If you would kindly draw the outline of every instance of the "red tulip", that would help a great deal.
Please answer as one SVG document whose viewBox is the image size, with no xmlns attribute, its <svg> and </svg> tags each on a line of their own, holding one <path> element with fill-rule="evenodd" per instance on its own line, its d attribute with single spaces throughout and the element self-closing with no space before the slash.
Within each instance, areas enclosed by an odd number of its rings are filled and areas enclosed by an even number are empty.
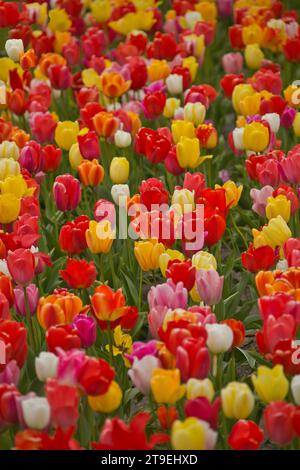
<svg viewBox="0 0 300 470">
<path fill-rule="evenodd" d="M 175 259 L 176 260 L 170 260 L 166 270 L 166 274 L 167 278 L 171 278 L 174 283 L 183 282 L 184 287 L 189 291 L 194 287 L 195 283 L 196 272 L 196 268 L 192 264 L 191 260 L 180 261 Z"/>
<path fill-rule="evenodd" d="M 28 351 L 27 336 L 27 331 L 23 323 L 7 320 L 0 320 L 0 340 L 5 343 L 6 355 L 6 363 L 10 362 L 11 360 L 15 360 L 20 368 L 22 368 L 25 362 L 27 355 Z M 0 371 L 3 367 L 0 364 Z"/>
<path fill-rule="evenodd" d="M 144 154 L 151 163 L 156 164 L 162 162 L 166 157 L 170 149 L 171 145 L 168 139 L 161 135 L 156 131 L 146 128 L 141 128 L 138 132 L 135 137 L 135 148 L 137 152 Z"/>
<path fill-rule="evenodd" d="M 75 96 L 77 104 L 80 109 L 80 112 L 87 104 L 88 103 L 92 103 L 98 105 L 99 96 L 99 92 L 96 87 L 84 87 L 84 86 L 75 92 Z M 99 110 L 96 112 L 98 112 L 102 109 L 103 111 L 103 108 L 99 105 Z"/>
<path fill-rule="evenodd" d="M 241 259 L 243 267 L 247 270 L 254 273 L 263 270 L 267 270 L 271 268 L 275 264 L 279 258 L 278 250 L 275 250 L 271 247 L 267 245 L 266 246 L 262 246 L 256 249 L 254 248 L 251 242 L 247 251 L 241 254 Z"/>
<path fill-rule="evenodd" d="M 291 404 L 280 401 L 276 401 L 271 403 L 264 409 L 263 416 L 264 423 L 265 429 L 268 435 L 270 440 L 276 444 L 281 446 L 286 445 L 290 443 L 294 436 L 294 432 L 293 421 L 295 410 L 295 406 Z"/>
<path fill-rule="evenodd" d="M 177 349 L 176 352 L 176 366 L 180 371 L 182 381 L 185 382 L 190 378 L 203 379 L 207 377 L 209 372 L 210 366 L 210 357 L 208 349 L 205 347 L 203 347 L 203 343 L 202 339 L 199 340 L 195 338 L 185 338 Z"/>
<path fill-rule="evenodd" d="M 14 384 L 7 384 L 3 383 L 5 384 L 0 384 L 0 428 L 6 425 L 11 425 L 18 424 L 18 420 L 17 405 L 16 400 L 20 393 L 17 389 Z"/>
<path fill-rule="evenodd" d="M 173 422 L 178 418 L 178 414 L 177 410 L 175 406 L 168 406 L 162 405 L 157 408 L 157 415 L 159 422 L 160 426 L 164 429 L 171 429 Z"/>
<path fill-rule="evenodd" d="M 10 278 L 2 273 L 0 273 L 0 292 L 4 294 L 8 301 L 10 308 L 14 303 L 14 295 L 12 283 Z"/>
<path fill-rule="evenodd" d="M 68 324 L 69 325 L 58 325 L 50 327 L 47 331 L 46 336 L 47 349 L 51 352 L 56 352 L 56 348 L 60 348 L 66 351 L 77 348 L 81 348 L 81 340 L 79 334 L 75 328 Z"/>
<path fill-rule="evenodd" d="M 61 250 L 66 252 L 69 254 L 78 254 L 85 250 L 87 246 L 86 242 L 85 233 L 89 226 L 89 218 L 85 215 L 77 217 L 74 221 L 68 222 L 62 226 L 59 237 L 59 242 Z"/>
<path fill-rule="evenodd" d="M 195 417 L 201 420 L 208 422 L 212 428 L 216 430 L 218 426 L 218 414 L 221 402 L 221 398 L 217 398 L 212 405 L 206 397 L 197 397 L 197 398 L 186 401 L 184 409 L 187 417 Z"/>
<path fill-rule="evenodd" d="M 134 90 L 138 90 L 140 89 L 146 84 L 147 80 L 147 69 L 146 64 L 144 59 L 140 57 L 130 57 L 127 61 L 127 63 L 129 67 L 131 79 L 131 89 Z"/>
<path fill-rule="evenodd" d="M 287 39 L 283 47 L 283 51 L 286 59 L 289 61 L 296 62 L 300 62 L 300 39 L 299 37 L 291 39 Z"/>
<path fill-rule="evenodd" d="M 80 152 L 83 157 L 84 158 L 89 160 L 98 159 L 99 159 L 100 155 L 100 147 L 98 137 L 95 131 L 89 131 L 89 132 L 83 135 L 78 135 L 77 139 L 78 141 Z"/>
<path fill-rule="evenodd" d="M 64 174 L 56 177 L 53 187 L 53 195 L 58 209 L 62 211 L 70 211 L 75 209 L 78 205 L 81 199 L 81 189 L 79 180 L 75 178 L 69 174 Z"/>
<path fill-rule="evenodd" d="M 94 126 L 93 121 L 94 116 L 106 110 L 97 102 L 87 102 L 85 106 L 80 109 L 80 123 L 81 123 L 83 127 L 87 127 L 92 130 L 94 130 Z"/>
<path fill-rule="evenodd" d="M 84 259 L 80 260 L 68 258 L 67 265 L 65 269 L 59 271 L 60 275 L 69 286 L 74 289 L 86 289 L 90 287 L 94 282 L 97 275 L 97 271 L 93 261 L 88 262 Z"/>
<path fill-rule="evenodd" d="M 78 382 L 81 387 L 86 394 L 94 396 L 99 395 L 106 393 L 115 375 L 115 371 L 104 359 L 92 357 L 88 357 L 87 361 L 85 363 L 81 369 L 80 374 L 78 378 Z"/>
<path fill-rule="evenodd" d="M 294 317 L 298 324 L 300 320 L 300 301 L 295 301 L 293 295 L 285 292 L 277 292 L 270 296 L 263 296 L 259 298 L 258 303 L 260 314 L 264 322 L 271 315 L 277 318 L 284 314 L 288 314 Z"/>
<path fill-rule="evenodd" d="M 231 448 L 235 450 L 257 450 L 260 446 L 263 440 L 264 436 L 263 430 L 253 421 L 239 420 L 233 426 L 230 433 L 228 438 L 228 442 Z"/>
<path fill-rule="evenodd" d="M 142 105 L 143 109 L 146 119 L 154 119 L 161 115 L 164 109 L 166 98 L 165 94 L 161 91 L 154 91 L 156 92 L 148 93 L 146 94 L 142 102 Z"/>
<path fill-rule="evenodd" d="M 176 54 L 177 50 L 177 44 L 174 37 L 170 34 L 166 33 L 156 32 L 154 38 L 153 42 L 149 44 L 147 51 L 147 57 L 149 58 L 172 60 Z"/>
<path fill-rule="evenodd" d="M 35 274 L 35 259 L 33 253 L 28 249 L 20 248 L 12 252 L 9 252 L 7 258 L 7 263 L 9 271 L 15 283 L 23 285 L 23 286 L 31 282 Z"/>
<path fill-rule="evenodd" d="M 54 426 L 65 429 L 75 425 L 79 416 L 78 409 L 80 397 L 79 398 L 79 393 L 76 387 L 71 386 L 59 383 L 57 379 L 48 379 L 45 388 L 46 397 L 49 403 L 51 410 L 51 420 Z"/>
<path fill-rule="evenodd" d="M 54 89 L 63 90 L 69 88 L 70 88 L 72 81 L 72 77 L 68 67 L 66 65 L 58 64 L 53 64 L 48 67 L 47 74 L 50 80 L 51 84 Z"/>
<path fill-rule="evenodd" d="M 245 83 L 245 79 L 243 74 L 237 74 L 239 75 L 233 74 L 227 74 L 220 80 L 220 84 L 226 97 L 231 98 L 233 91 L 235 87 L 236 86 L 240 84 Z"/>
<path fill-rule="evenodd" d="M 118 418 L 107 419 L 101 431 L 99 443 L 93 442 L 92 445 L 95 450 L 151 450 L 158 444 L 169 441 L 169 435 L 159 433 L 150 435 L 150 438 L 147 437 L 145 430 L 147 424 L 150 419 L 150 414 L 146 412 L 140 412 L 132 418 L 130 423 L 128 425 L 122 420 Z"/>
<path fill-rule="evenodd" d="M 18 88 L 14 90 L 9 94 L 8 99 L 8 108 L 15 114 L 19 116 L 24 114 L 27 108 L 27 102 L 26 104 L 25 94 L 24 90 Z"/>
<path fill-rule="evenodd" d="M 50 112 L 34 112 L 30 114 L 29 122 L 31 131 L 33 136 L 39 143 L 43 143 L 51 141 L 53 139 L 54 133 L 57 124 Z"/>
<path fill-rule="evenodd" d="M 300 267 L 300 239 L 298 238 L 290 238 L 284 245 L 283 250 L 284 248 L 284 255 L 288 262 L 288 266 L 291 267 Z"/>
<path fill-rule="evenodd" d="M 169 195 L 164 186 L 163 182 L 155 178 L 149 178 L 148 180 L 143 180 L 139 187 L 139 191 L 141 196 L 141 203 L 146 206 L 147 210 L 152 211 L 152 205 L 156 205 L 167 204 Z"/>
<path fill-rule="evenodd" d="M 287 103 L 281 96 L 277 95 L 271 97 L 267 99 L 262 99 L 260 106 L 260 114 L 263 115 L 269 113 L 276 113 L 280 115 L 282 114 L 287 104 Z"/>
<path fill-rule="evenodd" d="M 242 36 L 243 26 L 240 24 L 236 24 L 234 25 L 229 27 L 229 37 L 231 45 L 231 48 L 236 49 L 242 49 L 244 46 L 244 44 Z"/>
<path fill-rule="evenodd" d="M 55 145 L 47 145 L 41 149 L 41 166 L 43 171 L 47 173 L 50 172 L 57 170 L 60 165 L 61 161 L 62 151 L 60 148 L 55 147 Z"/>
<path fill-rule="evenodd" d="M 217 213 L 212 210 L 205 210 L 204 227 L 204 231 L 208 233 L 205 236 L 205 245 L 211 246 L 217 243 L 222 237 L 225 231 L 226 227 L 226 222 L 223 216 Z"/>
<path fill-rule="evenodd" d="M 271 353 L 280 347 L 280 344 L 288 341 L 290 342 L 295 339 L 297 327 L 297 324 L 295 320 L 291 315 L 284 314 L 277 318 L 270 314 L 265 320 L 263 324 L 263 330 L 256 332 L 256 339 L 260 352 L 264 354 Z"/>
</svg>

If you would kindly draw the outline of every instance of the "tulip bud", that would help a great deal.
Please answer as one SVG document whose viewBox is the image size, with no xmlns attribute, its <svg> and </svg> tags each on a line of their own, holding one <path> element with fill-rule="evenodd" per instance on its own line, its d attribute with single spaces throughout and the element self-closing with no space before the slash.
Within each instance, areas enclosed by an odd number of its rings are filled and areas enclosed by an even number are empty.
<svg viewBox="0 0 300 470">
<path fill-rule="evenodd" d="M 295 375 L 292 379 L 291 383 L 291 387 L 293 398 L 297 405 L 300 405 L 300 375 Z"/>
<path fill-rule="evenodd" d="M 111 413 L 117 409 L 120 405 L 122 400 L 122 391 L 119 385 L 114 381 L 112 381 L 106 393 L 96 396 L 88 396 L 88 402 L 90 406 L 94 411 L 102 413 Z"/>
<path fill-rule="evenodd" d="M 260 48 L 258 44 L 248 44 L 245 49 L 245 58 L 246 64 L 248 68 L 258 70 L 261 66 L 264 58 L 264 54 Z"/>
<path fill-rule="evenodd" d="M 176 95 L 182 93 L 183 89 L 183 78 L 181 75 L 175 74 L 171 74 L 167 77 L 166 82 L 167 88 L 169 93 L 173 95 Z"/>
<path fill-rule="evenodd" d="M 207 324 L 205 327 L 208 334 L 207 345 L 209 349 L 212 353 L 217 354 L 223 353 L 227 351 L 231 348 L 233 341 L 233 333 L 231 328 L 225 324 Z"/>
<path fill-rule="evenodd" d="M 41 397 L 31 397 L 33 398 L 28 398 L 21 401 L 21 405 L 23 414 L 24 421 L 27 427 L 34 429 L 41 430 L 45 429 L 48 425 L 50 421 L 51 413 L 50 406 L 48 402 L 47 398 Z"/>
<path fill-rule="evenodd" d="M 28 299 L 28 304 L 29 310 L 31 315 L 34 315 L 36 311 L 39 297 L 38 287 L 34 284 L 30 284 L 26 287 L 26 291 Z M 24 290 L 19 285 L 14 289 L 15 301 L 15 306 L 17 313 L 21 316 L 26 317 L 26 311 L 24 294 Z"/>
<path fill-rule="evenodd" d="M 24 53 L 24 47 L 22 39 L 8 39 L 5 44 L 5 49 L 7 53 L 7 54 L 14 62 L 18 62 L 20 58 L 20 55 Z"/>
<path fill-rule="evenodd" d="M 120 148 L 125 148 L 130 146 L 132 141 L 131 134 L 122 130 L 117 130 L 114 136 L 114 141 L 116 146 Z"/>
<path fill-rule="evenodd" d="M 203 123 L 205 119 L 206 113 L 206 109 L 205 107 L 202 103 L 199 102 L 195 103 L 187 103 L 184 107 L 184 118 L 186 121 L 190 121 L 195 125 L 197 126 Z"/>
<path fill-rule="evenodd" d="M 172 199 L 172 206 L 174 205 L 178 205 L 179 207 L 178 208 L 181 213 L 187 213 L 192 212 L 195 208 L 194 191 L 190 191 L 187 189 L 176 189 L 173 194 Z"/>
<path fill-rule="evenodd" d="M 91 346 L 95 343 L 96 339 L 96 322 L 94 318 L 86 315 L 87 314 L 78 314 L 74 319 L 73 323 L 76 328 L 81 341 L 83 348 L 87 348 Z"/>
<path fill-rule="evenodd" d="M 254 398 L 252 393 L 248 385 L 244 383 L 234 382 L 230 382 L 226 387 L 222 389 L 221 393 L 222 405 L 223 411 L 226 417 L 232 419 L 244 419 L 248 417 L 251 413 L 254 407 Z"/>
<path fill-rule="evenodd" d="M 53 195 L 58 209 L 62 211 L 73 210 L 77 207 L 80 201 L 81 197 L 81 191 L 80 182 L 70 174 L 66 174 L 64 175 L 60 175 L 56 177 L 53 187 Z"/>
<path fill-rule="evenodd" d="M 0 145 L 0 158 L 11 158 L 17 161 L 19 158 L 19 148 L 16 143 L 17 142 L 4 140 Z"/>
<path fill-rule="evenodd" d="M 74 143 L 71 147 L 69 151 L 69 160 L 71 167 L 73 170 L 77 170 L 78 166 L 82 163 L 83 159 L 83 158 L 80 152 L 79 145 L 78 143 Z"/>
<path fill-rule="evenodd" d="M 224 281 L 224 276 L 220 277 L 217 271 L 213 269 L 206 270 L 202 269 L 199 269 L 196 274 L 196 282 L 197 290 L 201 298 L 205 304 L 210 305 L 215 305 L 219 303 L 221 299 Z"/>
<path fill-rule="evenodd" d="M 129 161 L 124 157 L 114 157 L 111 162 L 110 167 L 110 177 L 111 181 L 115 184 L 122 184 L 127 182 L 129 175 Z"/>
<path fill-rule="evenodd" d="M 126 184 L 116 184 L 112 186 L 111 190 L 111 194 L 114 202 L 118 205 L 129 197 L 130 197 L 130 193 L 129 186 Z"/>
<path fill-rule="evenodd" d="M 245 150 L 243 135 L 244 135 L 244 128 L 235 128 L 232 133 L 233 140 L 234 146 L 237 149 L 235 150 L 241 151 Z"/>
<path fill-rule="evenodd" d="M 47 382 L 47 379 L 56 377 L 57 371 L 58 362 L 58 358 L 54 353 L 50 352 L 41 352 L 37 358 L 36 356 L 35 362 L 35 366 L 36 374 L 39 380 L 43 382 Z"/>
<path fill-rule="evenodd" d="M 210 379 L 207 378 L 202 380 L 197 379 L 193 378 L 190 378 L 187 383 L 186 386 L 187 399 L 189 400 L 194 399 L 198 397 L 205 397 L 211 402 L 214 396 L 215 392 L 214 387 Z"/>
</svg>

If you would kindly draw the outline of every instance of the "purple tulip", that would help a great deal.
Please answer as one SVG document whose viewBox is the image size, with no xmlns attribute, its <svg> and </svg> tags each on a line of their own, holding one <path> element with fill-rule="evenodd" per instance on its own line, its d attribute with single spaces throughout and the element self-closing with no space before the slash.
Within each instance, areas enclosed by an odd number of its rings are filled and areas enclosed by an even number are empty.
<svg viewBox="0 0 300 470">
<path fill-rule="evenodd" d="M 283 127 L 287 129 L 292 127 L 297 112 L 295 109 L 288 106 L 286 106 L 286 107 L 282 113 L 281 116 L 281 127 Z"/>
<path fill-rule="evenodd" d="M 15 360 L 12 360 L 7 363 L 4 369 L 0 374 L 0 384 L 5 384 L 3 383 L 9 384 L 13 384 L 16 386 L 18 385 L 20 374 L 20 370 Z"/>
<path fill-rule="evenodd" d="M 94 318 L 86 315 L 84 314 L 78 314 L 74 319 L 73 324 L 76 328 L 80 337 L 82 344 L 83 348 L 87 348 L 91 346 L 95 343 L 96 339 L 96 322 Z"/>
<path fill-rule="evenodd" d="M 201 298 L 205 304 L 210 305 L 215 305 L 219 303 L 221 299 L 224 281 L 224 276 L 219 276 L 218 272 L 213 269 L 209 270 L 199 269 L 196 274 L 196 284 L 197 290 Z"/>
</svg>

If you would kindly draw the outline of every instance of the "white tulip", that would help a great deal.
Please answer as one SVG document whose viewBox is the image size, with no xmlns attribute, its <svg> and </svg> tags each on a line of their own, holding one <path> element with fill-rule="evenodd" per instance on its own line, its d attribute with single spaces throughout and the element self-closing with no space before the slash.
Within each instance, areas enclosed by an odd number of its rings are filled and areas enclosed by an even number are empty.
<svg viewBox="0 0 300 470">
<path fill-rule="evenodd" d="M 122 130 L 117 130 L 114 136 L 114 141 L 116 146 L 120 148 L 125 148 L 131 145 L 132 138 L 130 133 Z"/>
<path fill-rule="evenodd" d="M 10 39 L 6 41 L 5 45 L 5 49 L 7 53 L 7 54 L 12 60 L 16 62 L 19 61 L 20 55 L 24 53 L 24 48 L 22 39 Z"/>
<path fill-rule="evenodd" d="M 50 406 L 47 399 L 43 397 L 32 397 L 34 398 L 29 398 L 21 401 L 21 405 L 24 419 L 26 426 L 32 429 L 41 430 L 45 429 L 49 425 L 51 413 Z"/>
<path fill-rule="evenodd" d="M 276 133 L 279 131 L 280 125 L 280 116 L 276 113 L 268 113 L 264 115 L 263 114 L 262 119 L 268 122 L 272 131 L 272 132 Z"/>
<path fill-rule="evenodd" d="M 300 405 L 300 375 L 295 375 L 292 380 L 291 383 L 291 387 L 293 398 L 297 405 Z"/>
<path fill-rule="evenodd" d="M 11 278 L 11 276 L 8 268 L 7 261 L 3 259 L 0 259 L 0 273 L 2 273 L 6 276 L 10 278 Z"/>
<path fill-rule="evenodd" d="M 188 29 L 192 30 L 193 31 L 196 24 L 198 22 L 202 20 L 202 16 L 199 12 L 193 11 L 188 11 L 185 15 L 185 21 L 186 19 Z"/>
<path fill-rule="evenodd" d="M 120 205 L 122 199 L 123 201 L 124 199 L 125 198 L 130 197 L 130 193 L 129 186 L 126 184 L 114 184 L 111 189 L 111 193 L 113 200 L 116 203 L 114 204 Z"/>
<path fill-rule="evenodd" d="M 133 367 L 129 370 L 128 374 L 134 385 L 141 393 L 145 395 L 149 393 L 150 389 L 150 383 L 152 375 L 152 371 L 156 368 L 160 368 L 161 366 L 159 359 L 151 355 L 146 355 L 139 361 L 136 357 L 132 366 Z"/>
<path fill-rule="evenodd" d="M 191 121 L 196 126 L 197 126 L 203 123 L 205 119 L 206 113 L 206 109 L 205 107 L 202 103 L 198 102 L 196 103 L 187 103 L 184 107 L 184 120 Z"/>
<path fill-rule="evenodd" d="M 225 324 L 219 324 L 207 324 L 205 327 L 208 334 L 207 345 L 210 351 L 215 354 L 223 353 L 229 350 L 232 345 L 233 341 L 233 332 L 231 328 Z"/>
<path fill-rule="evenodd" d="M 232 133 L 233 141 L 234 142 L 234 146 L 237 150 L 241 151 L 245 149 L 243 137 L 244 135 L 244 128 L 235 128 Z"/>
<path fill-rule="evenodd" d="M 177 74 L 171 74 L 167 77 L 166 82 L 167 88 L 170 94 L 175 95 L 182 93 L 183 89 L 183 78 L 181 75 Z"/>
<path fill-rule="evenodd" d="M 13 141 L 8 141 L 4 140 L 0 145 L 0 158 L 11 158 L 15 160 L 18 160 L 19 158 L 19 148 L 15 142 Z"/>
<path fill-rule="evenodd" d="M 52 378 L 56 377 L 57 371 L 58 361 L 58 357 L 54 354 L 50 352 L 41 352 L 37 358 L 36 356 L 35 362 L 35 366 L 36 374 L 39 380 L 43 382 L 45 382 L 48 378 Z"/>
</svg>

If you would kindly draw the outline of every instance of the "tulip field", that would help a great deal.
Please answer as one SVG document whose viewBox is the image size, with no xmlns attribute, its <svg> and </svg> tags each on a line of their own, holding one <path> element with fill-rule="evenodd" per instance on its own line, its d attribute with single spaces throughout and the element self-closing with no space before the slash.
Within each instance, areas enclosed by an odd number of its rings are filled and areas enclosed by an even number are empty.
<svg viewBox="0 0 300 470">
<path fill-rule="evenodd" d="M 180 451 L 223 450 L 299 450 L 300 446 L 300 0 L 39 0 L 33 1 L 0 1 L 0 450 Z"/>
</svg>

